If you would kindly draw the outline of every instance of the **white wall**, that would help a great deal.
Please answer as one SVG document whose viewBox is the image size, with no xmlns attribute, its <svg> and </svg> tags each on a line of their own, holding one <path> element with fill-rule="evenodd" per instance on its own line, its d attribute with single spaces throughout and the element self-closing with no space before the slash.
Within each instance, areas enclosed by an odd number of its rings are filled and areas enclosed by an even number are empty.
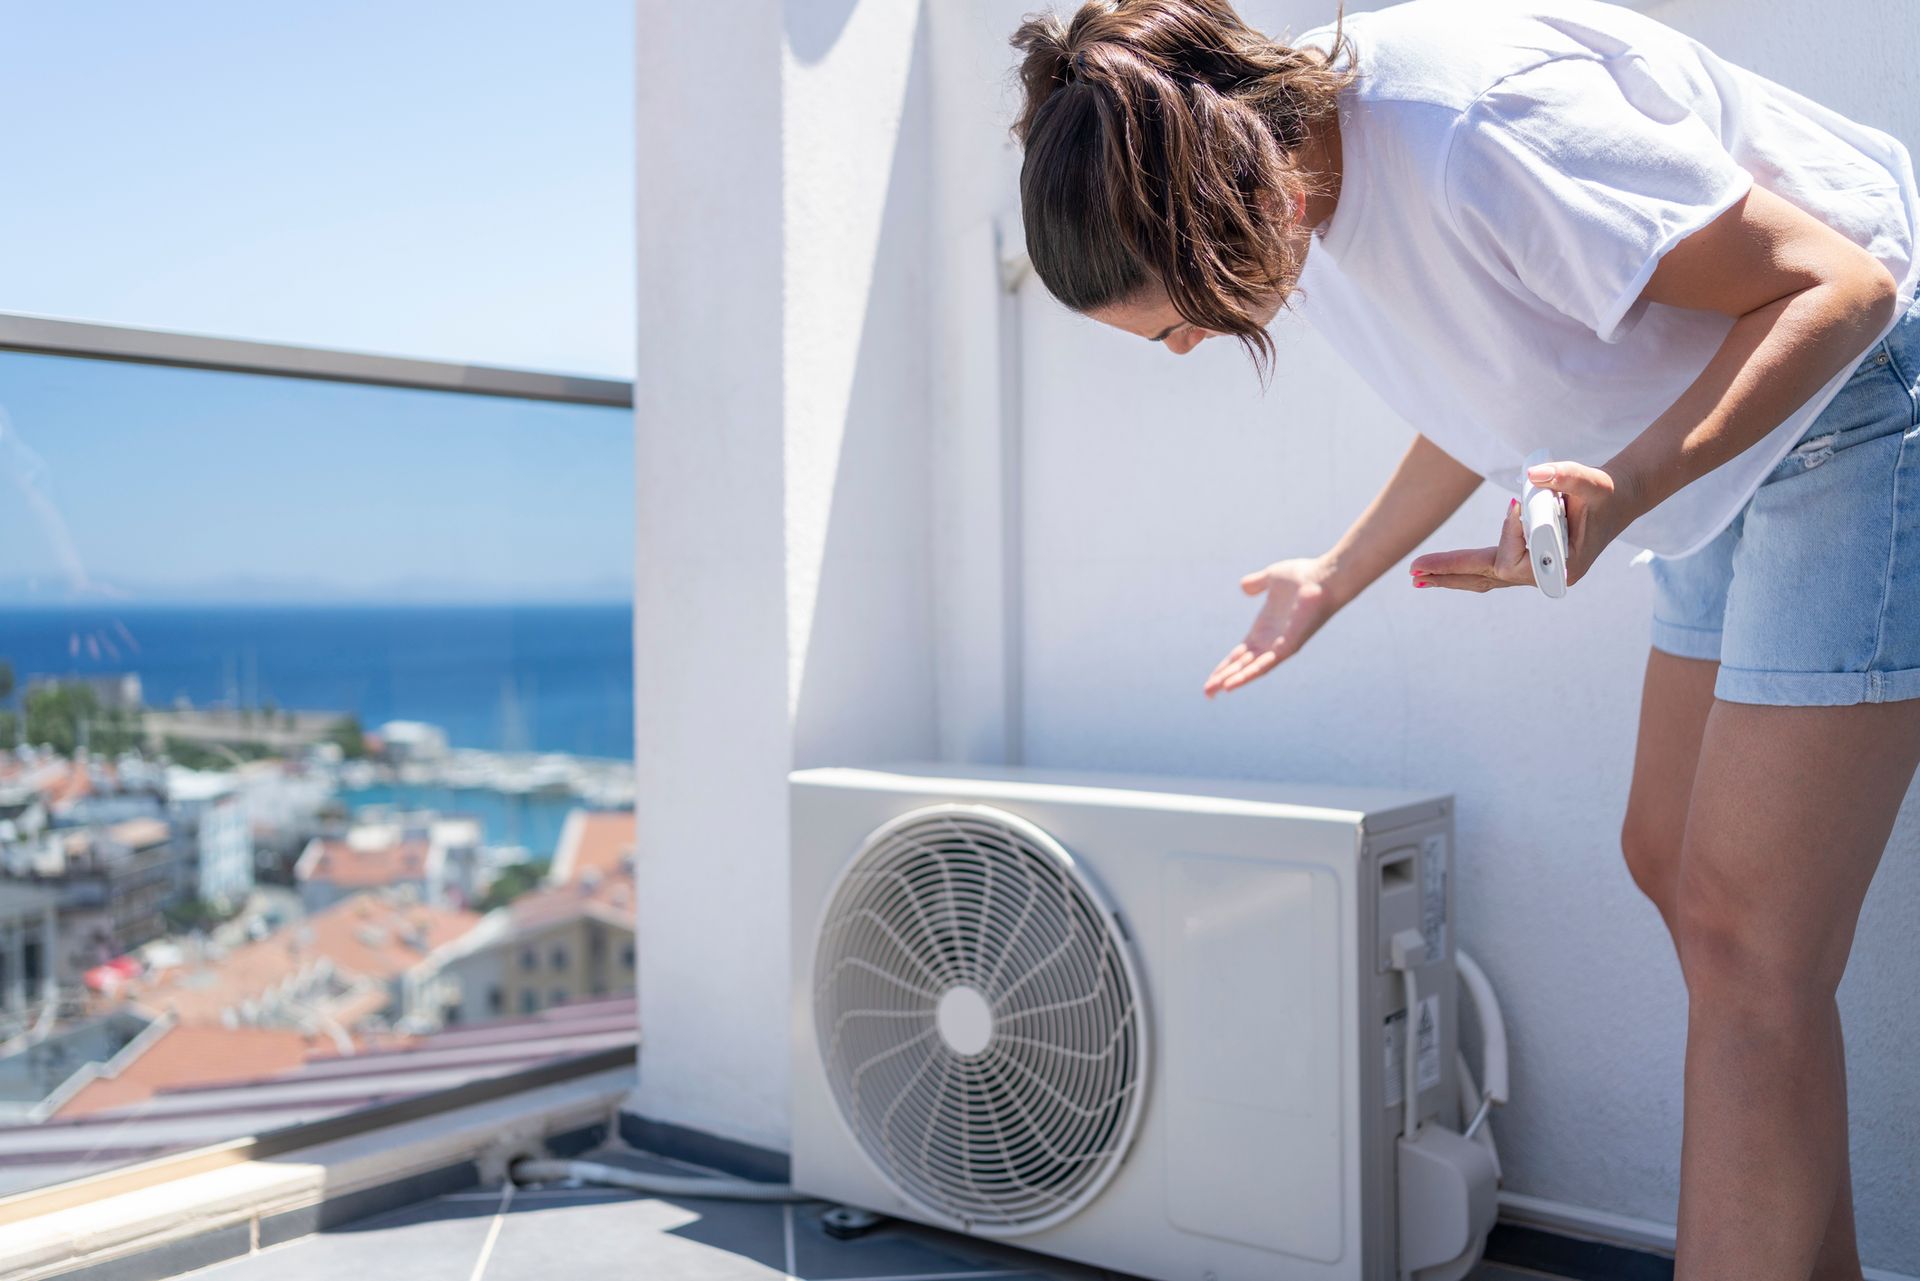
<svg viewBox="0 0 1920 1281">
<path fill-rule="evenodd" d="M 636 381 L 636 603 L 638 986 L 643 1045 L 635 1112 L 774 1148 L 786 1148 L 787 770 L 831 761 L 934 754 L 931 597 L 927 573 L 927 109 L 921 18 L 912 0 L 742 0 L 722 5 L 644 5 L 637 25 L 639 346 Z"/>
<path fill-rule="evenodd" d="M 1676 1196 L 1685 994 L 1659 920 L 1631 885 L 1617 852 L 1646 643 L 1649 578 L 1619 549 L 1566 601 L 1412 591 L 1392 572 L 1280 672 L 1209 703 L 1199 686 L 1251 618 L 1237 578 L 1271 559 L 1322 549 L 1370 496 L 1409 438 L 1401 424 L 1301 324 L 1280 322 L 1280 367 L 1265 397 L 1232 344 L 1213 342 L 1183 360 L 1064 313 L 1032 282 L 1002 310 L 994 227 L 1015 213 L 1008 34 L 1034 0 L 837 0 L 829 4 L 648 6 L 641 25 L 640 683 L 642 1084 L 636 1111 L 778 1148 L 785 1147 L 785 766 L 909 755 L 1445 788 L 1459 795 L 1461 938 L 1500 987 L 1513 1037 L 1515 1100 L 1499 1124 L 1510 1192 L 1670 1225 Z M 1920 1068 L 1903 997 L 1920 986 L 1920 804 L 1910 801 L 1867 905 L 1841 1003 L 1847 1020 L 1860 1236 L 1870 1265 L 1920 1275 Z M 1736 59 L 1920 146 L 1920 13 L 1911 0 L 1840 0 L 1809 21 L 1791 0 L 1659 0 L 1644 7 Z M 1486 491 L 1435 537 L 1434 547 L 1484 544 L 1506 500 Z M 1532 694 L 1552 698 L 1564 745 L 1557 759 L 1527 753 L 1519 730 Z M 1246 0 L 1246 15 L 1273 32 L 1314 26 L 1332 7 L 1303 0 Z M 714 95 L 680 42 L 734 36 L 724 94 Z M 1018 547 L 1015 599 L 1002 595 L 1007 546 Z M 1018 476 L 1018 503 L 999 505 L 1002 472 Z M 1003 415 L 997 380 L 1014 376 L 1013 414 Z"/>
</svg>

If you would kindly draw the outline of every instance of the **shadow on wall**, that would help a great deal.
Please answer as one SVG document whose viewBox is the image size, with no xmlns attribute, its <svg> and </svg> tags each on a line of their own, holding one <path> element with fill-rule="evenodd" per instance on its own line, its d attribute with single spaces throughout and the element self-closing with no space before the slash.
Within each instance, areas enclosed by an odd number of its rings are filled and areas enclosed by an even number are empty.
<svg viewBox="0 0 1920 1281">
<path fill-rule="evenodd" d="M 831 493 L 794 723 L 795 767 L 875 763 L 887 759 L 929 758 L 937 754 L 929 506 L 930 501 L 929 198 L 928 26 L 923 12 L 916 21 L 865 305 L 831 480 Z M 823 24 L 808 8 L 807 28 Z M 853 6 L 843 2 L 821 7 L 838 12 Z M 807 370 L 800 377 L 821 378 L 820 370 Z"/>
<path fill-rule="evenodd" d="M 794 55 L 804 65 L 811 66 L 823 59 L 837 43 L 860 0 L 787 0 L 785 7 L 785 25 L 788 35 L 788 44 Z"/>
</svg>

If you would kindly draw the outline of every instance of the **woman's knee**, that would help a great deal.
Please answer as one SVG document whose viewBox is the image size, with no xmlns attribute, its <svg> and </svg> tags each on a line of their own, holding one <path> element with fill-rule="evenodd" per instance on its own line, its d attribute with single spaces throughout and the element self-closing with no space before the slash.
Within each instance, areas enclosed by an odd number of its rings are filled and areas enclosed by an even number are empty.
<svg viewBox="0 0 1920 1281">
<path fill-rule="evenodd" d="M 1643 894 L 1652 901 L 1665 920 L 1672 920 L 1681 842 L 1679 834 L 1667 832 L 1643 820 L 1630 808 L 1620 833 L 1620 847 L 1631 877 Z"/>
<path fill-rule="evenodd" d="M 1673 913 L 1675 941 L 1690 998 L 1696 1008 L 1707 1007 L 1765 1021 L 1797 1022 L 1829 1013 L 1844 965 L 1844 953 L 1835 965 L 1831 949 L 1815 938 L 1794 938 L 1744 895 L 1737 880 L 1716 875 L 1703 859 L 1689 857 L 1675 879 Z"/>
</svg>

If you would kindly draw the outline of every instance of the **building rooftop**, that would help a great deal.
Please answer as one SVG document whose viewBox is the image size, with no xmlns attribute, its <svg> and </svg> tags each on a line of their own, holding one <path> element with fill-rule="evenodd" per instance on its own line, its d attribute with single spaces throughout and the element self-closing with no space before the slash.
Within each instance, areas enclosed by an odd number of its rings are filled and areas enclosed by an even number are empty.
<svg viewBox="0 0 1920 1281">
<path fill-rule="evenodd" d="M 417 837 L 364 845 L 336 838 L 316 839 L 296 865 L 296 876 L 301 881 L 322 881 L 349 888 L 373 888 L 426 878 L 430 851 L 429 841 Z"/>
<path fill-rule="evenodd" d="M 631 809 L 614 811 L 576 810 L 569 814 L 553 860 L 550 878 L 557 884 L 581 879 L 591 873 L 608 876 L 631 870 L 630 863 L 635 847 L 636 820 Z"/>
<path fill-rule="evenodd" d="M 171 829 L 166 821 L 156 818 L 133 818 L 112 825 L 105 830 L 105 835 L 113 842 L 137 850 L 145 849 L 165 842 L 170 839 Z"/>
<path fill-rule="evenodd" d="M 237 1057 L 217 1081 L 201 1084 L 159 1085 L 146 1095 L 75 1116 L 64 1114 L 40 1125 L 0 1126 L 0 1193 L 43 1186 L 163 1153 L 258 1134 L 383 1103 L 449 1089 L 468 1082 L 632 1044 L 636 1035 L 636 1005 L 630 997 L 558 1005 L 531 1017 L 496 1020 L 419 1038 L 398 1038 L 387 1048 L 346 1056 L 315 1045 L 291 1064 L 267 1063 L 267 1053 Z M 189 1037 L 182 1045 L 226 1054 L 230 1043 Z"/>
<path fill-rule="evenodd" d="M 170 1089 L 206 1080 L 211 1070 L 227 1077 L 263 1076 L 299 1066 L 321 1043 L 300 1032 L 270 1029 L 175 1025 L 163 1030 L 113 1076 L 100 1076 L 87 1083 L 53 1113 L 55 1119 L 67 1119 L 131 1107 Z"/>
<path fill-rule="evenodd" d="M 632 877 L 623 873 L 602 877 L 595 875 L 582 880 L 536 889 L 514 900 L 508 908 L 512 933 L 540 928 L 583 915 L 592 916 L 618 928 L 631 931 L 633 925 L 634 901 Z"/>
<path fill-rule="evenodd" d="M 220 1023 L 229 1010 L 269 993 L 324 958 L 340 975 L 383 982 L 397 977 L 435 949 L 465 934 L 482 918 L 470 911 L 424 905 L 399 897 L 363 892 L 299 922 L 284 927 L 265 939 L 243 945 L 221 956 L 167 969 L 148 979 L 129 984 L 124 994 L 140 1005 L 190 1023 Z"/>
</svg>

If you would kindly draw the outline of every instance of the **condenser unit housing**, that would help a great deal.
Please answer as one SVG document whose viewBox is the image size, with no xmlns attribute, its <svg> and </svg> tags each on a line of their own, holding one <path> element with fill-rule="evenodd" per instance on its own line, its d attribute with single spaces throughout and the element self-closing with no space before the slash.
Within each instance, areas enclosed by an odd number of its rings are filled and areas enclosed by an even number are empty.
<svg viewBox="0 0 1920 1281">
<path fill-rule="evenodd" d="M 1411 1122 L 1457 1131 L 1452 807 L 1446 794 L 910 762 L 882 768 L 808 769 L 792 774 L 792 1184 L 809 1195 L 1163 1281 L 1385 1281 L 1402 1275 L 1401 1151 Z M 1417 1229 L 1430 1256 L 1457 1238 L 1474 1258 L 1491 1214 L 1491 1188 L 1456 1234 L 1448 1210 Z M 1406 1194 L 1457 1200 L 1451 1183 Z M 1417 1109 L 1404 1106 L 1409 1046 Z M 1452 1179 L 1409 1161 L 1410 1178 Z"/>
</svg>

